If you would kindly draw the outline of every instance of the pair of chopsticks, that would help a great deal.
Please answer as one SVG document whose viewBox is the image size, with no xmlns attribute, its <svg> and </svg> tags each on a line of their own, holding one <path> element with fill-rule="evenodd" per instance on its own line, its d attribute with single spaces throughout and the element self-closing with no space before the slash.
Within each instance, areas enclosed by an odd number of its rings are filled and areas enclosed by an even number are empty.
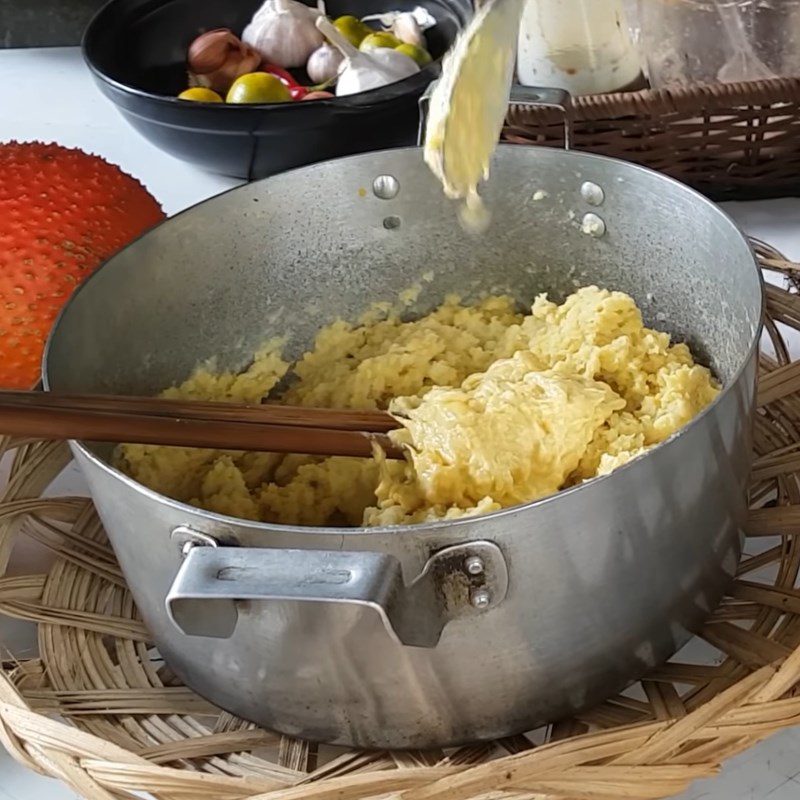
<svg viewBox="0 0 800 800">
<path fill-rule="evenodd" d="M 159 398 L 94 395 L 72 395 L 33 391 L 0 391 L 0 435 L 49 439 L 65 439 L 300 454 L 370 457 L 374 443 L 379 445 L 390 458 L 402 458 L 402 452 L 385 434 L 399 426 L 397 422 L 386 412 L 321 409 L 266 404 L 248 405 L 163 399 Z"/>
</svg>

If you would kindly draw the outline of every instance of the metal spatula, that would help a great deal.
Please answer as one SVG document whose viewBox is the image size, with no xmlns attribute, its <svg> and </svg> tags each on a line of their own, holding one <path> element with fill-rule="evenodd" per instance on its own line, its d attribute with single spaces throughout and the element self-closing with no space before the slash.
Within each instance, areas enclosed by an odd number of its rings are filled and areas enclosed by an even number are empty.
<svg viewBox="0 0 800 800">
<path fill-rule="evenodd" d="M 525 0 L 487 0 L 479 9 L 445 58 L 442 75 L 430 98 L 424 150 L 426 162 L 442 183 L 447 196 L 457 199 L 476 200 L 475 189 L 480 180 L 488 177 L 490 159 L 499 139 L 505 117 L 513 77 L 518 31 Z"/>
</svg>

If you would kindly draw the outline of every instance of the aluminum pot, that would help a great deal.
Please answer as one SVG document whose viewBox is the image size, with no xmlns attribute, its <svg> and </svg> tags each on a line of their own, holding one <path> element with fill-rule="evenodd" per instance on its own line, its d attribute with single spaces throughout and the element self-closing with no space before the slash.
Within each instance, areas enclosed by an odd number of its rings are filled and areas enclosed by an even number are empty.
<svg viewBox="0 0 800 800">
<path fill-rule="evenodd" d="M 197 364 L 215 354 L 220 367 L 243 367 L 257 347 L 271 334 L 291 332 L 288 355 L 302 353 L 320 326 L 339 316 L 354 318 L 372 301 L 393 297 L 433 270 L 414 312 L 427 312 L 454 290 L 472 298 L 488 291 L 510 291 L 526 304 L 545 289 L 558 299 L 587 283 L 627 291 L 638 301 L 648 322 L 687 341 L 725 384 L 717 401 L 675 437 L 613 474 L 531 504 L 476 518 L 403 528 L 317 529 L 253 523 L 208 513 L 165 498 L 135 483 L 109 465 L 109 445 L 71 443 L 136 602 L 163 657 L 190 687 L 228 711 L 298 738 L 373 748 L 425 748 L 505 736 L 589 707 L 622 688 L 677 652 L 720 600 L 740 555 L 762 301 L 761 279 L 748 243 L 728 216 L 702 197 L 668 178 L 632 165 L 591 155 L 510 146 L 499 149 L 485 194 L 495 222 L 483 236 L 467 237 L 416 149 L 385 151 L 319 164 L 234 190 L 171 219 L 116 255 L 76 293 L 55 327 L 45 359 L 45 386 L 56 391 L 148 394 L 187 377 Z"/>
</svg>

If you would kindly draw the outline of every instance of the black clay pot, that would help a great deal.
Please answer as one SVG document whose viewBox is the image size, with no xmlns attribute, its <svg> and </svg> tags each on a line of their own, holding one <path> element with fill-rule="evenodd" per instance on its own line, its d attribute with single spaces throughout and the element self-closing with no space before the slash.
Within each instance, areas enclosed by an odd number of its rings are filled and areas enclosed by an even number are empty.
<svg viewBox="0 0 800 800">
<path fill-rule="evenodd" d="M 190 43 L 202 32 L 225 26 L 239 35 L 259 5 L 261 0 L 112 0 L 100 10 L 88 26 L 83 39 L 83 54 L 100 88 L 135 129 L 162 150 L 211 171 L 242 178 L 257 179 L 306 164 L 367 151 L 406 146 L 415 143 L 418 127 L 418 100 L 427 85 L 438 75 L 440 60 L 472 12 L 471 0 L 329 0 L 326 5 L 328 15 L 334 18 L 343 14 L 361 16 L 392 10 L 409 10 L 423 4 L 438 21 L 426 34 L 434 62 L 420 72 L 396 84 L 345 98 L 269 105 L 196 104 L 177 100 L 175 96 L 186 87 L 186 54 Z"/>
</svg>

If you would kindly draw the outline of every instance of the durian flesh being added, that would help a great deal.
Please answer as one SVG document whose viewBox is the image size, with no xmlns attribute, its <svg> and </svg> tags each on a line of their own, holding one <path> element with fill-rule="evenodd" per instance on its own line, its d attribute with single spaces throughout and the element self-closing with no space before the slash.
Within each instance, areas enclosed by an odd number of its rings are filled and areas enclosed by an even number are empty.
<svg viewBox="0 0 800 800">
<path fill-rule="evenodd" d="M 462 221 L 469 230 L 479 232 L 488 225 L 489 216 L 478 194 L 478 183 L 488 178 L 490 160 L 500 136 L 506 112 L 514 68 L 517 36 L 524 2 L 520 0 L 494 0 L 479 10 L 444 59 L 442 76 L 434 89 L 430 98 L 424 146 L 425 161 L 442 184 L 447 197 L 464 201 L 461 211 Z"/>
</svg>

